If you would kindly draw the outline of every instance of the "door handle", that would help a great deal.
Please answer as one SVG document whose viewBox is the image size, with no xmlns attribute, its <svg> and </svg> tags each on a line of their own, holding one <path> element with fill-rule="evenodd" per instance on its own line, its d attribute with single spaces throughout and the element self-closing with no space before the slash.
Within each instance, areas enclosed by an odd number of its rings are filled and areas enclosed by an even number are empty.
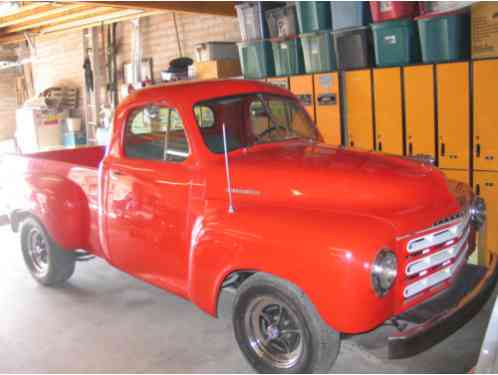
<svg viewBox="0 0 498 375">
<path fill-rule="evenodd" d="M 480 157 L 481 151 L 481 147 L 480 143 L 477 143 L 476 146 L 476 157 Z"/>
<path fill-rule="evenodd" d="M 441 143 L 441 156 L 445 156 L 445 143 Z"/>
</svg>

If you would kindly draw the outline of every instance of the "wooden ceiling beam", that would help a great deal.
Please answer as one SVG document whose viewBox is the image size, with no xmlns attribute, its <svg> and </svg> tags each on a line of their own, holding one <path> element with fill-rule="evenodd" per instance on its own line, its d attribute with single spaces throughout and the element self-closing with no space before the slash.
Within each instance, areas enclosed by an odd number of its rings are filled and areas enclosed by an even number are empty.
<svg viewBox="0 0 498 375">
<path fill-rule="evenodd" d="M 3 17 L 0 17 L 0 28 L 9 26 L 17 23 L 36 20 L 38 18 L 43 17 L 47 13 L 63 7 L 63 4 L 53 3 L 43 3 L 39 4 L 37 3 L 23 6 L 15 12 Z"/>
<path fill-rule="evenodd" d="M 137 14 L 132 14 L 125 16 L 119 16 L 106 19 L 108 20 L 77 26 L 67 26 L 67 28 L 63 28 L 56 30 L 46 31 L 42 34 L 55 34 L 63 32 L 71 31 L 75 31 L 89 28 L 96 27 L 103 25 L 107 25 L 128 20 L 145 17 L 155 15 L 164 12 L 158 11 L 150 11 Z"/>
<path fill-rule="evenodd" d="M 92 9 L 96 9 L 89 5 L 79 4 L 69 4 L 54 9 L 50 11 L 46 12 L 35 20 L 21 20 L 11 25 L 6 27 L 2 30 L 0 30 L 1 33 L 9 33 L 22 31 L 34 28 L 52 23 L 56 19 L 60 19 L 64 17 L 73 15 L 74 16 L 78 13 L 85 10 Z"/>
<path fill-rule="evenodd" d="M 193 13 L 208 14 L 215 15 L 236 17 L 235 5 L 235 1 L 121 1 L 93 0 L 95 1 L 84 1 L 84 3 L 100 6 L 109 6 L 125 8 L 131 8 L 149 10 L 154 10 L 171 11 Z M 73 2 L 72 0 L 55 0 L 61 3 Z"/>
<path fill-rule="evenodd" d="M 17 25 L 0 30 L 0 33 L 5 33 L 5 34 L 23 31 L 24 30 L 28 30 L 36 28 L 41 28 L 54 27 L 63 24 L 80 21 L 102 15 L 111 14 L 117 11 L 122 11 L 118 8 L 84 6 L 83 8 L 73 9 L 65 14 L 61 14 L 57 17 L 53 17 L 45 20 L 32 23 L 28 23 L 21 25 Z"/>
<path fill-rule="evenodd" d="M 71 29 L 76 27 L 85 26 L 91 24 L 101 23 L 115 19 L 126 17 L 135 17 L 145 12 L 143 10 L 135 9 L 113 9 L 105 13 L 95 17 L 86 17 L 80 20 L 58 24 L 53 26 L 43 27 L 41 29 L 41 33 L 50 33 L 52 32 L 70 28 Z"/>
</svg>

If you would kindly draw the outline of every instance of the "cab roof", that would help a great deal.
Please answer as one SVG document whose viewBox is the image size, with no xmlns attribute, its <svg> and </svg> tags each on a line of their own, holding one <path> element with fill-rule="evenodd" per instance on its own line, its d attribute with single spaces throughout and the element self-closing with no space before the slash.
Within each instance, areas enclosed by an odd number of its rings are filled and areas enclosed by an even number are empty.
<svg viewBox="0 0 498 375">
<path fill-rule="evenodd" d="M 191 105 L 198 102 L 220 97 L 233 96 L 240 94 L 261 93 L 267 93 L 286 96 L 293 96 L 289 91 L 260 81 L 237 79 L 225 79 L 223 80 L 181 81 L 162 84 L 138 90 L 131 93 L 120 105 L 119 111 L 126 107 L 140 103 L 153 102 L 159 103 L 162 101 L 175 105 Z"/>
</svg>

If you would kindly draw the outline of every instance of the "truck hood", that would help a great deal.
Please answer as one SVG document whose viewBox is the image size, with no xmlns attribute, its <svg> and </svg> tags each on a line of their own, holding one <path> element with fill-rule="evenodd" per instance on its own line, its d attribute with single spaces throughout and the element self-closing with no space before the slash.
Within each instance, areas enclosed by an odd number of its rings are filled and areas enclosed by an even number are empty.
<svg viewBox="0 0 498 375">
<path fill-rule="evenodd" d="M 432 225 L 435 221 L 453 214 L 459 210 L 462 203 L 451 189 L 444 175 L 435 167 L 415 161 L 379 153 L 347 149 L 321 144 L 312 144 L 299 141 L 253 147 L 230 155 L 230 168 L 235 203 L 241 203 L 258 201 L 274 205 L 294 206 L 345 212 L 352 214 L 370 215 L 388 219 L 399 233 L 406 233 Z"/>
</svg>

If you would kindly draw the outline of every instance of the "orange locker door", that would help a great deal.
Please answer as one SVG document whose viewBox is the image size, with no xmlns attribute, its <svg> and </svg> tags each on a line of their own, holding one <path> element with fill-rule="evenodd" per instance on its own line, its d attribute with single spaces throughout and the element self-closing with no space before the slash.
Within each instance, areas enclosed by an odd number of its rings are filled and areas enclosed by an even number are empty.
<svg viewBox="0 0 498 375">
<path fill-rule="evenodd" d="M 473 61 L 473 84 L 474 88 L 473 95 L 474 152 L 474 168 L 480 170 L 491 170 L 498 171 L 498 143 L 497 130 L 498 108 L 498 91 L 497 87 L 498 77 L 498 60 Z"/>
<path fill-rule="evenodd" d="M 352 147 L 356 147 L 368 150 L 373 150 L 373 120 L 372 97 L 371 70 L 357 70 L 355 71 L 348 71 L 344 73 L 344 80 L 345 120 L 347 132 L 347 144 Z"/>
<path fill-rule="evenodd" d="M 469 168 L 469 134 L 470 130 L 469 119 L 469 64 L 466 62 L 459 63 L 441 64 L 436 66 L 438 114 L 438 135 L 439 167 L 443 168 L 464 169 Z"/>
<path fill-rule="evenodd" d="M 401 80 L 401 68 L 390 68 L 376 69 L 373 71 L 374 77 L 375 117 L 376 135 L 375 150 L 383 152 L 401 155 L 403 154 L 403 130 Z"/>
<path fill-rule="evenodd" d="M 405 106 L 406 138 L 406 155 L 412 155 L 423 154 L 435 157 L 435 105 L 434 90 L 433 65 L 422 65 L 404 68 L 404 84 Z"/>
<path fill-rule="evenodd" d="M 313 77 L 312 75 L 302 75 L 298 76 L 290 76 L 290 89 L 293 94 L 297 96 L 304 106 L 313 120 L 315 122 L 315 102 L 314 98 Z"/>
<path fill-rule="evenodd" d="M 476 193 L 480 195 L 485 200 L 487 208 L 487 221 L 485 233 L 485 240 L 487 253 L 493 253 L 498 254 L 498 172 L 488 172 L 476 171 L 474 174 L 474 185 Z M 489 257 L 486 252 L 482 252 L 479 257 L 480 259 L 480 263 L 488 263 L 487 261 Z"/>
<path fill-rule="evenodd" d="M 456 170 L 442 169 L 442 171 L 446 176 L 449 179 L 457 181 L 462 182 L 468 185 L 470 184 L 470 175 L 468 170 Z"/>
<path fill-rule="evenodd" d="M 341 126 L 340 105 L 339 90 L 338 73 L 327 73 L 323 74 L 318 74 L 314 76 L 315 99 L 316 117 L 316 124 L 326 143 L 330 144 L 339 145 L 341 144 Z"/>
<path fill-rule="evenodd" d="M 269 83 L 278 87 L 280 87 L 288 90 L 290 86 L 289 85 L 289 78 L 287 77 L 273 77 L 267 79 L 267 83 Z"/>
</svg>

